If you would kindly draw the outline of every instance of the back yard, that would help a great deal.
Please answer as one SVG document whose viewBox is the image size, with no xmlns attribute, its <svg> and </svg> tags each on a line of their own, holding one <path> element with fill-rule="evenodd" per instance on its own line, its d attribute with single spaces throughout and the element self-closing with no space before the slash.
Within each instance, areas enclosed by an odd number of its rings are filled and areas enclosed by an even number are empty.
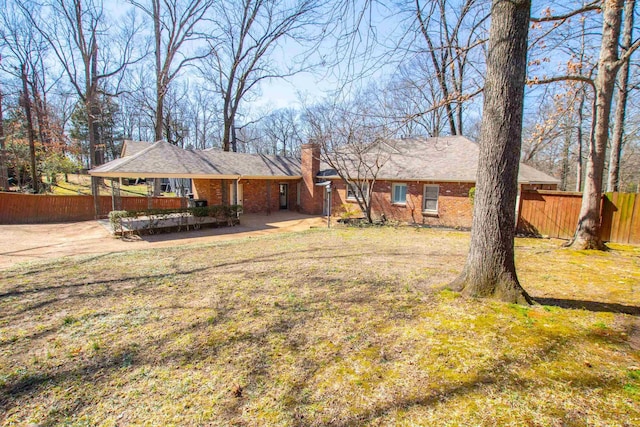
<svg viewBox="0 0 640 427">
<path fill-rule="evenodd" d="M 626 426 L 640 425 L 640 247 L 615 246 L 607 253 L 573 252 L 559 248 L 559 241 L 517 239 L 517 262 L 522 285 L 544 304 L 529 308 L 490 301 L 469 301 L 439 287 L 454 278 L 464 265 L 469 233 L 409 228 L 307 230 L 303 232 L 212 244 L 80 257 L 22 265 L 0 272 L 0 422 L 4 425 L 219 425 L 282 426 L 439 425 Z"/>
</svg>

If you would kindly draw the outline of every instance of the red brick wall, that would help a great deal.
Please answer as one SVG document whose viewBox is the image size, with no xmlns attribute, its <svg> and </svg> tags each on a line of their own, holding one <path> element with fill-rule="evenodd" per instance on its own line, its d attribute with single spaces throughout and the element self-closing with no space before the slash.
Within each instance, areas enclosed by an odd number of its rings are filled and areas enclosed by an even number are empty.
<svg viewBox="0 0 640 427">
<path fill-rule="evenodd" d="M 284 183 L 288 184 L 288 210 L 298 210 L 297 199 L 297 185 L 300 180 L 283 181 L 269 180 L 255 180 L 241 179 L 239 183 L 243 185 L 243 210 L 247 213 L 269 213 L 280 210 L 279 195 L 279 184 Z M 209 205 L 230 204 L 229 186 L 235 182 L 232 180 L 217 180 L 193 179 L 193 186 L 194 198 L 207 200 Z"/>
<path fill-rule="evenodd" d="M 224 203 L 223 196 L 223 188 L 224 180 L 197 179 L 192 179 L 194 199 L 202 199 L 207 200 L 209 205 L 220 205 Z"/>
<path fill-rule="evenodd" d="M 301 173 L 303 178 L 301 192 L 301 211 L 304 213 L 317 215 L 322 213 L 324 188 L 315 186 L 315 179 L 320 167 L 320 147 L 316 144 L 303 144 L 301 148 Z"/>
<path fill-rule="evenodd" d="M 288 181 L 287 184 L 289 185 L 288 190 L 288 209 L 294 211 L 300 210 L 300 206 L 297 203 L 297 193 L 298 183 L 301 183 L 301 180 L 294 181 Z"/>
<path fill-rule="evenodd" d="M 373 189 L 372 200 L 372 211 L 374 218 L 379 218 L 384 214 L 389 220 L 432 225 L 456 227 L 470 227 L 472 220 L 472 207 L 469 197 L 469 191 L 474 184 L 468 183 L 397 181 L 377 181 Z M 334 180 L 333 214 L 338 215 L 345 210 L 342 204 L 348 204 L 357 210 L 358 206 L 356 201 L 346 201 L 346 188 L 343 180 Z M 439 185 L 438 208 L 438 214 L 423 214 L 423 194 L 425 184 Z M 391 203 L 391 197 L 392 183 L 407 183 L 407 201 L 405 205 L 396 205 Z"/>
<path fill-rule="evenodd" d="M 246 180 L 244 179 L 239 182 L 243 184 L 243 210 L 247 213 L 270 213 L 273 211 L 278 210 L 278 189 L 277 184 L 269 180 Z"/>
</svg>

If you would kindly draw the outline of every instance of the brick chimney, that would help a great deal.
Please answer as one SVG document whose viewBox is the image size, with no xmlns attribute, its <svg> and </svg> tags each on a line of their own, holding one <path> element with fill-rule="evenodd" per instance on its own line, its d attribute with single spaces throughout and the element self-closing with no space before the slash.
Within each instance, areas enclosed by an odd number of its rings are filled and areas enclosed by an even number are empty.
<svg viewBox="0 0 640 427">
<path fill-rule="evenodd" d="M 322 214 L 324 192 L 324 188 L 315 186 L 316 180 L 316 176 L 320 169 L 320 146 L 315 143 L 310 143 L 301 145 L 301 171 L 302 177 L 301 200 L 301 212 L 309 214 L 318 215 Z"/>
</svg>

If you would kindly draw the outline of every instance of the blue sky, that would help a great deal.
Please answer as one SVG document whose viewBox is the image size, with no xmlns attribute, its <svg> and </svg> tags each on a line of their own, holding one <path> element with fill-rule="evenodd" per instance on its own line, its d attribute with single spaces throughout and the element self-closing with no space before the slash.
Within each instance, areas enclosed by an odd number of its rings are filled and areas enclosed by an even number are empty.
<svg viewBox="0 0 640 427">
<path fill-rule="evenodd" d="M 244 110 L 273 108 L 273 109 L 299 105 L 299 99 L 301 95 L 310 102 L 321 99 L 329 92 L 336 89 L 341 78 L 345 78 L 344 62 L 338 62 L 338 67 L 334 69 L 332 74 L 325 70 L 318 70 L 314 73 L 306 72 L 300 73 L 285 79 L 272 79 L 261 83 L 260 94 L 246 104 Z M 392 63 L 387 65 L 376 57 L 391 46 L 384 46 L 397 38 L 400 32 L 404 31 L 410 18 L 407 14 L 403 17 L 391 15 L 392 11 L 381 2 L 377 2 L 363 26 L 375 28 L 378 44 L 371 53 L 368 59 L 356 60 L 355 67 L 350 70 L 355 75 L 362 69 L 371 69 L 371 74 L 360 84 L 365 84 L 374 79 L 378 79 L 393 72 L 396 65 Z M 544 8 L 550 4 L 554 13 L 563 13 L 572 8 L 578 2 L 555 3 L 551 1 L 534 0 L 532 11 L 533 15 L 539 16 Z M 276 51 L 273 60 L 277 63 L 283 64 L 293 56 L 300 53 L 300 47 L 291 41 Z M 122 0 L 106 0 L 105 4 L 108 10 L 117 16 L 126 7 Z M 313 55 L 330 54 L 335 54 L 335 41 L 329 40 Z M 558 71 L 558 62 L 554 59 L 554 64 L 545 64 L 546 68 L 545 73 L 550 74 Z M 539 89 L 528 88 L 529 101 L 535 98 Z M 539 75 L 540 71 L 532 68 L 530 72 Z M 354 5 L 361 4 L 363 0 L 354 0 Z"/>
</svg>

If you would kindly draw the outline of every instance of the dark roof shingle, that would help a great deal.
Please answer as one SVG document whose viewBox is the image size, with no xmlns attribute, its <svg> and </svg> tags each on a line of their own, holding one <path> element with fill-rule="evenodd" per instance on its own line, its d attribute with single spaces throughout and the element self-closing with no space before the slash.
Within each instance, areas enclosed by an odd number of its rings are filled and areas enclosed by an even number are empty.
<svg viewBox="0 0 640 427">
<path fill-rule="evenodd" d="M 91 175 L 109 177 L 134 177 L 157 178 L 167 177 L 184 178 L 235 178 L 240 177 L 253 178 L 301 178 L 301 164 L 299 159 L 285 157 L 229 152 L 218 150 L 186 150 L 163 141 L 152 144 L 126 141 L 127 154 L 130 148 L 141 150 L 98 167 L 90 171 Z M 479 150 L 478 144 L 461 136 L 428 138 L 412 138 L 386 141 L 369 152 L 368 156 L 375 157 L 380 151 L 385 161 L 378 174 L 379 180 L 399 180 L 466 182 L 475 182 L 476 178 Z M 521 164 L 518 179 L 519 183 L 557 184 L 559 180 L 529 166 Z M 337 177 L 336 172 L 323 162 L 321 171 L 318 175 L 326 178 Z"/>
<path fill-rule="evenodd" d="M 446 136 L 429 138 L 410 138 L 386 141 L 382 147 L 377 147 L 375 153 L 371 150 L 371 156 L 379 155 L 384 162 L 377 175 L 379 180 L 404 180 L 458 182 L 475 182 L 479 155 L 479 144 L 461 136 Z M 523 183 L 547 183 L 554 184 L 560 181 L 525 164 L 520 164 L 518 182 Z M 335 171 L 327 170 L 320 173 L 325 176 L 336 176 Z"/>
<path fill-rule="evenodd" d="M 234 153 L 212 150 L 202 151 L 186 150 L 163 141 L 159 141 L 132 155 L 115 160 L 90 170 L 91 175 L 110 177 L 135 177 L 158 178 L 164 177 L 203 178 L 216 176 L 233 177 L 300 177 L 300 161 L 296 159 L 283 157 L 240 153 Z"/>
</svg>

